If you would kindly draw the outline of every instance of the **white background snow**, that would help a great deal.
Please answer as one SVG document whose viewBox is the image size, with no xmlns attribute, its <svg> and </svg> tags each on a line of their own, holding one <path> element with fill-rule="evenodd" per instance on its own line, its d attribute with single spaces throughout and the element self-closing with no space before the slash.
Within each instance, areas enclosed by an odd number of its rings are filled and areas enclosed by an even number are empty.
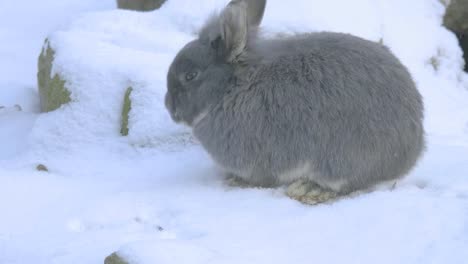
<svg viewBox="0 0 468 264">
<path fill-rule="evenodd" d="M 206 17 L 226 4 L 227 0 L 170 0 L 161 10 L 145 13 L 117 10 L 113 0 L 45 0 L 41 1 L 0 1 L 0 107 L 0 160 L 0 263 L 102 263 L 106 255 L 118 250 L 136 263 L 393 263 L 468 263 L 468 75 L 462 72 L 462 54 L 454 35 L 441 26 L 444 7 L 438 0 L 329 0 L 269 1 L 264 20 L 265 31 L 271 34 L 327 30 L 351 33 L 375 41 L 383 40 L 410 70 L 425 100 L 428 150 L 418 166 L 392 190 L 385 189 L 319 206 L 305 206 L 284 196 L 282 189 L 244 189 L 228 187 L 204 150 L 189 140 L 185 129 L 171 123 L 161 101 L 165 92 L 165 72 L 174 55 L 195 33 Z M 39 102 L 36 84 L 37 59 L 46 36 L 57 51 L 55 70 L 70 78 L 73 102 L 51 113 L 39 113 Z M 119 136 L 119 118 L 124 91 L 129 84 L 134 87 L 129 137 Z M 37 172 L 37 164 L 45 164 L 50 172 Z M 439 63 L 435 68 L 430 62 L 435 60 Z"/>
</svg>

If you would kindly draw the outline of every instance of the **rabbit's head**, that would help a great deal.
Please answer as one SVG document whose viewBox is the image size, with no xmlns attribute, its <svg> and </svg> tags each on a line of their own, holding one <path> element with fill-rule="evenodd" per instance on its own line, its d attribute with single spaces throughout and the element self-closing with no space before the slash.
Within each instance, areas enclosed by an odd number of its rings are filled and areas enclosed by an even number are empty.
<svg viewBox="0 0 468 264">
<path fill-rule="evenodd" d="M 245 56 L 249 39 L 255 32 L 262 19 L 267 0 L 232 0 L 220 15 L 212 17 L 199 33 L 199 37 L 185 46 L 176 56 L 169 69 L 167 77 L 167 86 L 168 90 L 165 97 L 165 104 L 174 121 L 184 123 L 190 126 L 194 126 L 208 114 L 211 107 L 220 102 L 233 76 L 234 69 Z"/>
</svg>

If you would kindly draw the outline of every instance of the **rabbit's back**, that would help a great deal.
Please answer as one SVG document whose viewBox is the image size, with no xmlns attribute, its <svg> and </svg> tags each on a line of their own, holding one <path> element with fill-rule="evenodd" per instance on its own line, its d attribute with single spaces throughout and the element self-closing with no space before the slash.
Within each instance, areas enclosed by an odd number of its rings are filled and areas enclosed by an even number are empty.
<svg viewBox="0 0 468 264">
<path fill-rule="evenodd" d="M 312 33 L 276 40 L 258 40 L 251 43 L 246 64 L 237 70 L 237 75 L 220 104 L 214 108 L 211 115 L 198 125 L 194 131 L 204 146 L 221 165 L 228 170 L 261 185 L 271 185 L 288 183 L 299 177 L 310 177 L 319 184 L 341 190 L 352 190 L 366 187 L 380 181 L 398 178 L 412 168 L 424 148 L 423 107 L 421 97 L 405 67 L 382 45 L 349 35 L 337 33 Z"/>
</svg>

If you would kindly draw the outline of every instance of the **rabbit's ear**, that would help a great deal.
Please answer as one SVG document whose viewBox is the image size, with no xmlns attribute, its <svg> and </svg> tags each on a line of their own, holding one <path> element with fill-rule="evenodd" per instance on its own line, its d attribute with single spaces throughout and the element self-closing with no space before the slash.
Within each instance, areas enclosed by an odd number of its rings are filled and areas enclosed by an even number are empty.
<svg viewBox="0 0 468 264">
<path fill-rule="evenodd" d="M 258 27 L 260 24 L 262 20 L 264 13 L 266 5 L 266 0 L 244 0 L 247 4 L 247 15 L 248 23 L 249 27 Z"/>
<path fill-rule="evenodd" d="M 223 11 L 220 17 L 221 37 L 224 43 L 224 50 L 226 53 L 226 60 L 230 62 L 234 61 L 242 54 L 246 47 L 250 30 L 256 27 L 258 27 L 261 22 L 263 16 L 266 3 L 266 0 L 232 0 Z"/>
</svg>

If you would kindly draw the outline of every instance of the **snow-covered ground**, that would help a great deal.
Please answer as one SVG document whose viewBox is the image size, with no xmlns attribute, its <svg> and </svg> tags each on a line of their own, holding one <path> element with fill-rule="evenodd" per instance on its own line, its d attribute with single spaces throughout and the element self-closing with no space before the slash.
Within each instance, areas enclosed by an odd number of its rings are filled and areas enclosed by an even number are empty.
<svg viewBox="0 0 468 264">
<path fill-rule="evenodd" d="M 228 0 L 170 0 L 161 10 L 145 13 L 117 10 L 113 0 L 46 0 L 24 2 L 0 1 L 0 108 L 0 152 L 0 263 L 102 263 L 106 255 L 118 250 L 136 263 L 411 263 L 468 263 L 468 76 L 462 72 L 462 54 L 454 36 L 440 25 L 444 9 L 438 0 L 323 0 L 269 1 L 263 24 L 268 34 L 326 30 L 346 32 L 387 44 L 410 70 L 425 100 L 428 150 L 416 169 L 392 190 L 385 189 L 319 206 L 305 206 L 286 197 L 281 189 L 244 189 L 228 187 L 206 153 L 199 146 L 188 141 L 173 140 L 187 131 L 171 123 L 162 103 L 167 67 L 178 49 L 191 38 L 210 13 L 223 7 Z M 74 102 L 53 112 L 40 114 L 36 81 L 37 59 L 46 36 L 57 51 L 54 70 L 74 79 L 70 87 Z M 119 95 L 129 84 L 134 87 L 129 137 L 120 137 L 118 125 L 121 100 Z M 50 172 L 36 171 L 37 164 L 44 164 Z"/>
</svg>

